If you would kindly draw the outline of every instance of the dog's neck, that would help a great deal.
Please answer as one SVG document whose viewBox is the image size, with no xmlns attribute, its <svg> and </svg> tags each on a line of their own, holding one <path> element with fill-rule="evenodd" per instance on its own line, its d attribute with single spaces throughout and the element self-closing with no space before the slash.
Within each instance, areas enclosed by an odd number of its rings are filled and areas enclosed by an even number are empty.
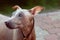
<svg viewBox="0 0 60 40">
<path fill-rule="evenodd" d="M 17 38 L 19 40 L 21 40 L 20 37 L 23 39 L 25 39 L 29 37 L 32 32 L 32 31 L 34 27 L 34 17 L 33 20 L 30 22 L 32 22 L 31 27 L 33 28 L 31 28 L 29 33 L 27 33 L 29 34 L 25 36 L 24 34 L 20 29 L 16 30 L 18 32 L 16 32 L 18 36 L 14 37 Z M 19 36 L 19 34 L 20 34 L 20 35 Z"/>
</svg>

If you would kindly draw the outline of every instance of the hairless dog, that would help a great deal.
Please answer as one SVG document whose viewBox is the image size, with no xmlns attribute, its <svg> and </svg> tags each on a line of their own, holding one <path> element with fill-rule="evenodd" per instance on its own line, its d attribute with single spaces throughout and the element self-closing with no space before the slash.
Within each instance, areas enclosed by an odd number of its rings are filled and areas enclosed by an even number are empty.
<svg viewBox="0 0 60 40">
<path fill-rule="evenodd" d="M 23 9 L 17 5 L 13 6 L 12 8 L 15 10 L 12 15 L 5 23 L 8 28 L 13 29 L 17 29 L 16 32 L 16 36 L 14 40 L 36 40 L 36 37 L 34 27 L 34 16 L 36 16 L 36 14 L 37 14 L 43 10 L 45 8 L 41 6 L 32 7 L 34 8 L 27 10 L 28 9 Z M 14 37 L 14 36 L 13 35 L 13 37 Z"/>
</svg>

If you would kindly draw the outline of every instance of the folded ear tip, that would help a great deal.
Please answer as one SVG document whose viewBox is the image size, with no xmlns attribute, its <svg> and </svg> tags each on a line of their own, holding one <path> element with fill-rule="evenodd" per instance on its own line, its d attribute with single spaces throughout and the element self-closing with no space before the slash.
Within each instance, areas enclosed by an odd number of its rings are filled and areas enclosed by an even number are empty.
<svg viewBox="0 0 60 40">
<path fill-rule="evenodd" d="M 36 8 L 41 9 L 45 9 L 45 7 L 41 6 L 35 6 Z"/>
<path fill-rule="evenodd" d="M 21 8 L 17 5 L 16 5 L 12 7 L 14 10 Z"/>
<path fill-rule="evenodd" d="M 39 7 L 43 9 L 46 7 L 40 6 Z"/>
</svg>

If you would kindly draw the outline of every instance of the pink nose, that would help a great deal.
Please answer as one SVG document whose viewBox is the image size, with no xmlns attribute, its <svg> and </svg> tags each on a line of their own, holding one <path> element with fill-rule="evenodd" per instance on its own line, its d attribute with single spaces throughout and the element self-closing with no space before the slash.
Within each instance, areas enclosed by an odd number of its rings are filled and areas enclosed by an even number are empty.
<svg viewBox="0 0 60 40">
<path fill-rule="evenodd" d="M 5 24 L 8 28 L 13 29 L 14 29 L 12 25 L 14 25 L 12 23 L 7 21 L 6 23 L 5 21 Z"/>
</svg>

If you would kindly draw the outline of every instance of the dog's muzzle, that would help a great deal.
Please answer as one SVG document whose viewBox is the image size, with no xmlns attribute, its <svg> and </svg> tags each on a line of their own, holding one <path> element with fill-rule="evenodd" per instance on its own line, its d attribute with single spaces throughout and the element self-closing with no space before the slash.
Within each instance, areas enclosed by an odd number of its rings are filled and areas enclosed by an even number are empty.
<svg viewBox="0 0 60 40">
<path fill-rule="evenodd" d="M 6 21 L 5 24 L 8 28 L 13 29 L 15 29 L 13 23 L 9 21 Z"/>
</svg>

